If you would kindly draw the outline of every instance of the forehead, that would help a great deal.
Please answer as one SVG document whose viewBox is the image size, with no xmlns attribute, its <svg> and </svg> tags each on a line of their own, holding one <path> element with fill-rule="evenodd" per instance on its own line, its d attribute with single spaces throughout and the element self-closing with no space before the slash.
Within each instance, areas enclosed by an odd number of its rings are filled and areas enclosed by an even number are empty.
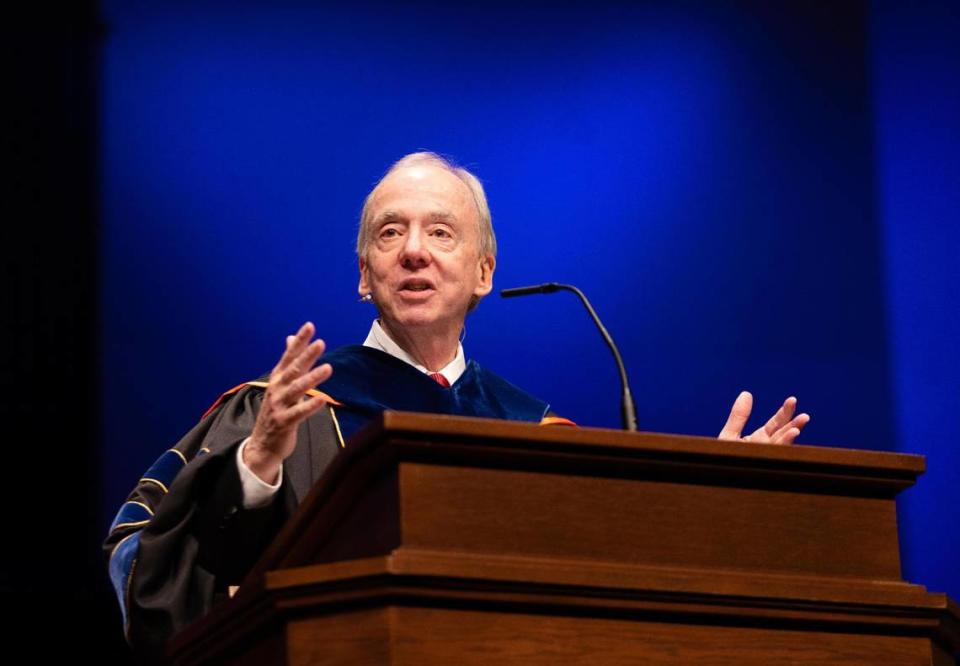
<svg viewBox="0 0 960 666">
<path fill-rule="evenodd" d="M 387 175 L 375 189 L 371 198 L 371 217 L 375 219 L 387 212 L 407 217 L 417 217 L 440 214 L 444 216 L 451 216 L 461 221 L 476 221 L 478 214 L 472 193 L 463 181 L 446 169 L 431 164 L 424 164 L 401 168 Z"/>
</svg>

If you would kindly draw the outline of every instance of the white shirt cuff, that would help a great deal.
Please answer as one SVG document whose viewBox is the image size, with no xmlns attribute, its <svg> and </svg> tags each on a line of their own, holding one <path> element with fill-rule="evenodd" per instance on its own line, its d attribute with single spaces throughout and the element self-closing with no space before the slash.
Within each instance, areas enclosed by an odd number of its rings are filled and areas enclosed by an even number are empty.
<svg viewBox="0 0 960 666">
<path fill-rule="evenodd" d="M 263 507 L 270 503 L 281 486 L 283 475 L 282 462 L 276 484 L 272 485 L 265 482 L 249 469 L 243 461 L 243 451 L 250 439 L 249 437 L 241 443 L 237 450 L 236 462 L 242 487 L 244 509 L 251 509 Z"/>
</svg>

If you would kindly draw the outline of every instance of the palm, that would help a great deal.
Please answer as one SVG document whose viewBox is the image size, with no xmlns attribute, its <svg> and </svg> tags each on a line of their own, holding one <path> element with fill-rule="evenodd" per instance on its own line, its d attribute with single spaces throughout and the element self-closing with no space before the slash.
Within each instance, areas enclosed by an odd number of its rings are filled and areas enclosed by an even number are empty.
<svg viewBox="0 0 960 666">
<path fill-rule="evenodd" d="M 754 397 L 748 392 L 744 391 L 736 399 L 726 423 L 718 436 L 719 439 L 746 441 L 759 443 L 792 444 L 810 419 L 809 415 L 804 413 L 794 416 L 798 400 L 794 397 L 787 398 L 779 409 L 764 425 L 748 435 L 741 435 L 752 411 Z"/>
</svg>

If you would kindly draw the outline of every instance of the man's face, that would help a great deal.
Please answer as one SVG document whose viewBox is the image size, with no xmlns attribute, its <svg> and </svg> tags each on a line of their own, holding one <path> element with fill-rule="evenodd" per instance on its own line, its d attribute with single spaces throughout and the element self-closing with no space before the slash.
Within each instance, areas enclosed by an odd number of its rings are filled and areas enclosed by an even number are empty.
<svg viewBox="0 0 960 666">
<path fill-rule="evenodd" d="M 471 192 L 459 178 L 443 168 L 427 164 L 400 169 L 389 175 L 378 185 L 371 200 L 371 219 L 366 257 L 360 259 L 360 294 L 371 293 L 388 330 L 402 334 L 459 333 L 472 297 L 482 297 L 490 292 L 495 262 L 493 256 L 481 257 L 478 214 Z"/>
</svg>

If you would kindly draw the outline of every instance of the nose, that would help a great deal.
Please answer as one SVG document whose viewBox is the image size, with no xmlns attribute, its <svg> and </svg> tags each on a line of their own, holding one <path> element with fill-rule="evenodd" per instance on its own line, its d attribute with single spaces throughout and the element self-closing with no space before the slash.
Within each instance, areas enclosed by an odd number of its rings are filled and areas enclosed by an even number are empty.
<svg viewBox="0 0 960 666">
<path fill-rule="evenodd" d="M 416 269 L 428 266 L 431 260 L 431 256 L 427 247 L 421 231 L 417 229 L 411 229 L 404 240 L 399 257 L 400 262 L 403 267 L 409 269 Z"/>
</svg>

